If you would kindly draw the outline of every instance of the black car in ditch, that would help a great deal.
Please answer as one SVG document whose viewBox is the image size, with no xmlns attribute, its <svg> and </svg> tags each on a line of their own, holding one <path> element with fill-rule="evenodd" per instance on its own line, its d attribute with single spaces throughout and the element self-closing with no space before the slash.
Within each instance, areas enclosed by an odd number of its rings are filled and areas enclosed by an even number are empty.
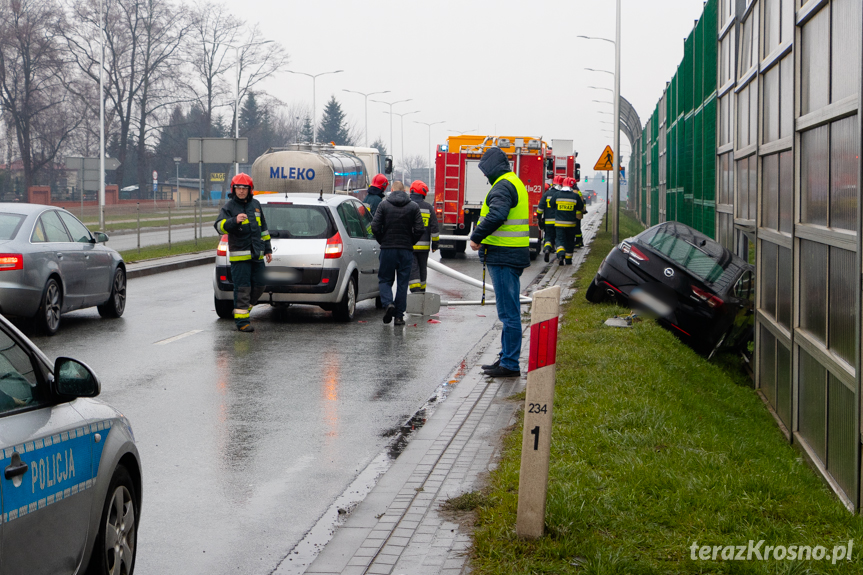
<svg viewBox="0 0 863 575">
<path fill-rule="evenodd" d="M 650 228 L 636 236 L 623 241 L 607 255 L 586 293 L 586 298 L 595 304 L 610 298 L 637 309 L 645 309 L 653 313 L 661 324 L 669 329 L 695 350 L 709 356 L 721 348 L 741 349 L 752 339 L 754 320 L 755 272 L 753 266 L 704 234 L 678 222 L 665 222 Z"/>
</svg>

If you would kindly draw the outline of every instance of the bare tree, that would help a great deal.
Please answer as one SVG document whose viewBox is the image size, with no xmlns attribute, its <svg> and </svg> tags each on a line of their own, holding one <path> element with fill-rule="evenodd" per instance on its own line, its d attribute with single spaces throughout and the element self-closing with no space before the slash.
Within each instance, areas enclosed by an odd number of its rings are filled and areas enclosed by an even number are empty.
<svg viewBox="0 0 863 575">
<path fill-rule="evenodd" d="M 62 24 L 62 12 L 55 0 L 0 0 L 0 102 L 7 117 L 7 126 L 14 128 L 23 166 L 26 189 L 35 184 L 38 172 L 47 166 L 52 165 L 58 153 L 80 121 L 69 107 L 71 97 L 66 88 L 67 64 L 64 60 L 57 34 Z"/>
<path fill-rule="evenodd" d="M 428 168 L 428 163 L 427 158 L 422 155 L 419 154 L 415 155 L 410 155 L 400 160 L 395 168 L 395 171 L 404 173 L 403 177 L 408 180 L 414 179 L 413 172 L 415 170 L 419 170 Z"/>
</svg>

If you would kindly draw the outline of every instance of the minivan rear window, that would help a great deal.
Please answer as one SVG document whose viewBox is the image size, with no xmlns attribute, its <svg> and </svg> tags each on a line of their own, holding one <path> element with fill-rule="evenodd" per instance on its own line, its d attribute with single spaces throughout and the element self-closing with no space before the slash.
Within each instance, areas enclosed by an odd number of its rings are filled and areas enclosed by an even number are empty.
<svg viewBox="0 0 863 575">
<path fill-rule="evenodd" d="M 18 214 L 7 214 L 0 214 L 0 241 L 10 240 L 14 239 L 20 227 L 26 216 Z"/>
<path fill-rule="evenodd" d="M 314 239 L 326 239 L 335 234 L 330 217 L 328 208 L 324 206 L 268 203 L 261 206 L 262 207 L 268 230 L 273 238 Z"/>
</svg>

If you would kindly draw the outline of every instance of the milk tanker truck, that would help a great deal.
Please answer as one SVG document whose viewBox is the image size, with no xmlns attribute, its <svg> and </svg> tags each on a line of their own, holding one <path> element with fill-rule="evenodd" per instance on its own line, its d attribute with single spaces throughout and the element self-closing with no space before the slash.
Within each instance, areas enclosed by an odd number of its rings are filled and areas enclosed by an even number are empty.
<svg viewBox="0 0 863 575">
<path fill-rule="evenodd" d="M 272 148 L 254 161 L 251 174 L 257 190 L 263 192 L 292 193 L 328 193 L 350 194 L 364 201 L 369 184 L 377 173 L 391 174 L 392 170 L 392 159 L 381 155 L 376 148 L 337 146 L 330 144 L 294 144 L 284 148 Z"/>
</svg>

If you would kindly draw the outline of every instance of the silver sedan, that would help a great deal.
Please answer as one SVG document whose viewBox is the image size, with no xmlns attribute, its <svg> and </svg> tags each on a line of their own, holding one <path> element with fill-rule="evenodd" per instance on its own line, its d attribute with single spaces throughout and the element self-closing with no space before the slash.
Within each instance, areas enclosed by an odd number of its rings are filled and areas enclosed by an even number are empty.
<svg viewBox="0 0 863 575">
<path fill-rule="evenodd" d="M 128 420 L 113 408 L 93 398 L 100 393 L 100 382 L 87 366 L 73 359 L 60 357 L 52 365 L 39 349 L 4 318 L 0 317 L 0 466 L 3 470 L 0 483 L 2 557 L 0 575 L 28 573 L 47 575 L 89 572 L 101 575 L 133 573 L 141 502 L 141 468 L 139 456 Z"/>
<path fill-rule="evenodd" d="M 48 335 L 54 335 L 59 328 L 61 313 L 97 305 L 101 317 L 116 318 L 123 314 L 126 301 L 126 274 L 125 265 L 119 253 L 103 245 L 109 239 L 105 233 L 92 234 L 73 214 L 60 208 L 36 204 L 0 203 L 0 311 L 3 315 L 30 318 Z"/>
</svg>

